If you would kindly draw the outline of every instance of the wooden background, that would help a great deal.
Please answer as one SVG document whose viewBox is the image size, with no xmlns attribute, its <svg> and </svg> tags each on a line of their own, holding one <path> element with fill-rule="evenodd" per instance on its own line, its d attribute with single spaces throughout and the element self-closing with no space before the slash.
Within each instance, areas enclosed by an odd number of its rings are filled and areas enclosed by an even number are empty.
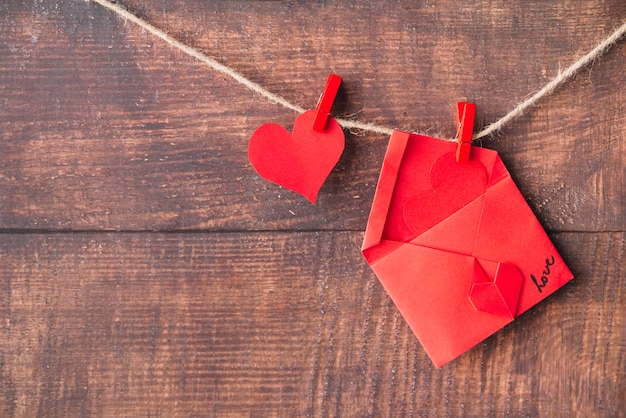
<svg viewBox="0 0 626 418">
<path fill-rule="evenodd" d="M 576 276 L 575 281 L 446 367 L 435 369 L 360 254 L 360 247 L 388 136 L 346 133 L 346 151 L 321 191 L 317 205 L 260 178 L 247 162 L 247 141 L 259 124 L 274 121 L 290 128 L 296 115 L 262 98 L 97 5 L 80 0 L 1 1 L 0 5 L 0 416 L 38 416 L 196 416 L 517 417 L 626 416 L 626 73 L 626 41 L 621 43 L 483 146 L 498 150 L 526 198 Z M 201 50 L 290 101 L 312 109 L 331 70 L 345 77 L 333 114 L 396 128 L 427 131 L 431 135 L 454 136 L 455 101 L 465 98 L 478 104 L 477 129 L 498 119 L 626 20 L 624 0 L 409 1 L 177 1 L 120 0 L 120 4 L 187 44 Z"/>
</svg>

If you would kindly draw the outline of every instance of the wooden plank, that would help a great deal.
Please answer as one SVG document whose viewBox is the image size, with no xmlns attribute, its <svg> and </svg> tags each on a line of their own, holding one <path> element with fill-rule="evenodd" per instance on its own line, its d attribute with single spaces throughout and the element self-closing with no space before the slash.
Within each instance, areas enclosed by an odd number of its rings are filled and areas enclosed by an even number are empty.
<svg viewBox="0 0 626 418">
<path fill-rule="evenodd" d="M 44 2 L 6 2 L 0 6 L 0 135 L 3 145 L 0 157 L 0 229 L 111 230 L 197 229 L 216 230 L 364 230 L 387 139 L 381 135 L 347 136 L 347 150 L 323 189 L 317 206 L 258 177 L 246 161 L 247 138 L 262 123 L 272 121 L 291 126 L 295 115 L 253 94 L 221 74 L 217 74 L 99 6 L 82 1 L 56 0 Z M 360 5 L 349 2 L 226 2 L 129 0 L 122 3 L 149 21 L 292 101 L 313 108 L 328 73 L 333 70 L 344 76 L 344 88 L 334 113 L 401 129 L 420 129 L 433 134 L 454 135 L 454 101 L 465 97 L 478 103 L 478 126 L 498 119 L 528 94 L 542 87 L 557 71 L 588 50 L 626 17 L 626 4 L 620 0 L 600 2 L 571 0 L 550 4 L 540 1 L 494 2 L 483 0 L 461 7 L 450 1 L 432 3 L 375 1 Z M 624 230 L 626 206 L 623 196 L 626 153 L 625 93 L 623 75 L 625 47 L 623 41 L 581 75 L 508 127 L 496 141 L 484 144 L 500 151 L 527 198 L 546 226 L 555 231 Z"/>
<path fill-rule="evenodd" d="M 555 236 L 557 246 L 575 249 L 567 258 L 577 278 L 562 290 L 477 347 L 441 369 L 434 368 L 359 253 L 360 232 L 313 232 L 309 233 L 147 233 L 5 234 L 0 242 L 0 314 L 4 320 L 0 322 L 0 414 L 4 416 L 409 416 L 618 416 L 625 410 L 626 270 L 625 233 L 560 233 Z"/>
</svg>

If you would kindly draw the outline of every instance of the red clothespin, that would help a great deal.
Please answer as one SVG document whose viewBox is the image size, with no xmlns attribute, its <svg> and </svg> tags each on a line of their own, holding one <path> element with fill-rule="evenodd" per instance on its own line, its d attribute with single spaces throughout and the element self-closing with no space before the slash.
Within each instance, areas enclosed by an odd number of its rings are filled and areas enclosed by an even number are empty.
<svg viewBox="0 0 626 418">
<path fill-rule="evenodd" d="M 457 140 L 458 144 L 456 154 L 456 162 L 468 162 L 470 155 L 476 109 L 476 104 L 465 102 L 457 102 Z"/>
<path fill-rule="evenodd" d="M 339 88 L 342 81 L 341 77 L 335 74 L 330 74 L 325 87 L 321 95 L 315 110 L 316 112 L 313 125 L 313 130 L 320 132 L 324 131 L 325 127 Z"/>
</svg>

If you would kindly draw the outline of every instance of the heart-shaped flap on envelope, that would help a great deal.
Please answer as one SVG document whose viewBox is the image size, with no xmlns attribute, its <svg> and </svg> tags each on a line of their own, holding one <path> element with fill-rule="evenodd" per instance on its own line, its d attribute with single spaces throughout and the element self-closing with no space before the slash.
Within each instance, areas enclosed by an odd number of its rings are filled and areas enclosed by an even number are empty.
<svg viewBox="0 0 626 418">
<path fill-rule="evenodd" d="M 430 189 L 417 191 L 406 203 L 403 215 L 408 228 L 417 236 L 428 230 L 467 205 L 484 193 L 487 187 L 488 175 L 484 165 L 480 160 L 476 159 L 460 164 L 456 162 L 454 152 L 442 154 L 433 164 L 429 173 Z"/>
</svg>

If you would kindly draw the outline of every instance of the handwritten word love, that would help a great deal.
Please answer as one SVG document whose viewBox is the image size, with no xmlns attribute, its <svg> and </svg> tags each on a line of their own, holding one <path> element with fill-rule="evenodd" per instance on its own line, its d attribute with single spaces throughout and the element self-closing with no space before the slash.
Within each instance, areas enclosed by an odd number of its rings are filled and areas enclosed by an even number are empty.
<svg viewBox="0 0 626 418">
<path fill-rule="evenodd" d="M 536 286 L 539 293 L 541 293 L 543 288 L 545 287 L 549 280 L 549 276 L 551 271 L 550 268 L 555 262 L 554 256 L 550 256 L 552 259 L 545 259 L 545 266 L 540 279 L 541 283 L 539 283 L 538 279 L 531 273 L 531 279 Z"/>
</svg>

